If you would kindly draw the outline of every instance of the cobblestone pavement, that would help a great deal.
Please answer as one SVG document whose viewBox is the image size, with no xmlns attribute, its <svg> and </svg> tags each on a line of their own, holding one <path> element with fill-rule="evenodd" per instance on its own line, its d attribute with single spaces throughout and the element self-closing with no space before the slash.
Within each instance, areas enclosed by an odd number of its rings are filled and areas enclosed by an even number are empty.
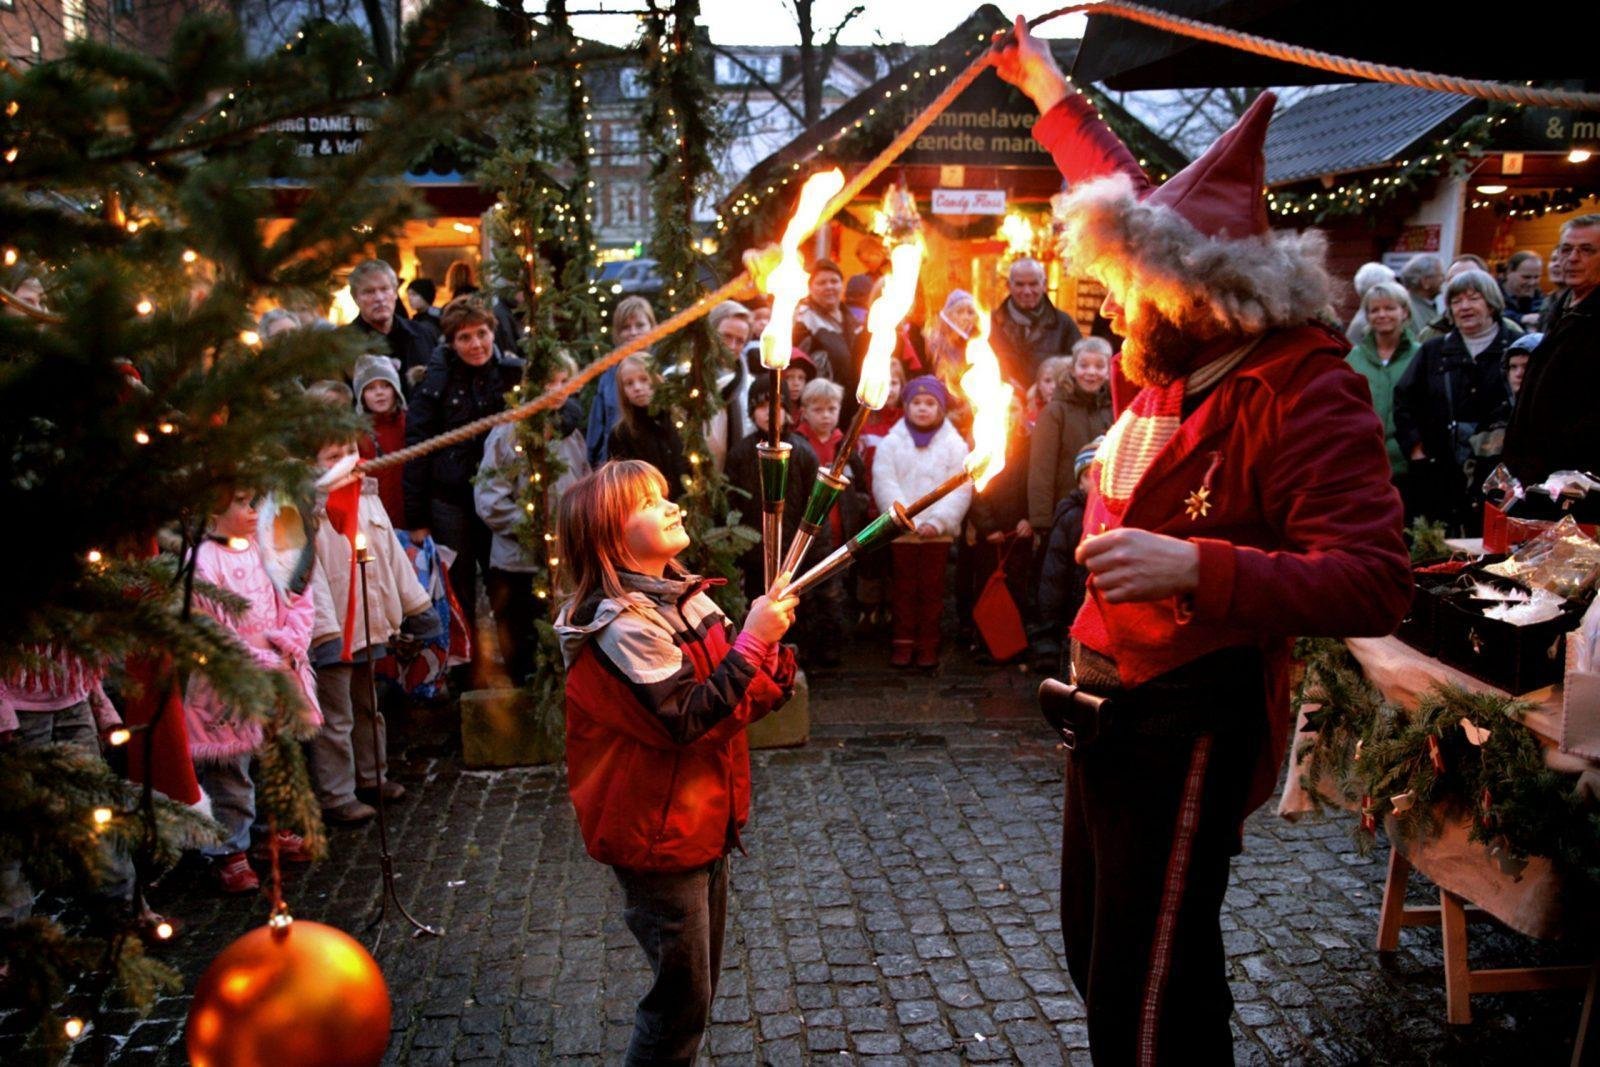
<svg viewBox="0 0 1600 1067">
<path fill-rule="evenodd" d="M 808 747 L 755 755 L 755 811 L 746 838 L 748 855 L 734 859 L 728 949 L 704 1059 L 711 1063 L 1088 1063 L 1083 1007 L 1065 975 L 1057 909 L 1062 755 L 1036 720 L 1029 696 L 1037 679 L 956 658 L 938 677 L 891 674 L 862 663 L 813 685 L 814 731 Z M 398 775 L 413 791 L 394 811 L 401 895 L 419 917 L 446 926 L 446 938 L 412 940 L 392 921 L 378 952 L 396 1007 L 389 1063 L 418 1064 L 617 1063 L 629 1037 L 632 1007 L 647 978 L 641 955 L 621 922 L 615 880 L 583 853 L 558 770 L 463 771 L 445 729 L 412 722 Z M 1236 1057 L 1240 1063 L 1565 1063 L 1580 1005 L 1574 992 L 1474 998 L 1474 1025 L 1446 1027 L 1437 932 L 1407 929 L 1399 952 L 1385 959 L 1372 950 L 1386 850 L 1359 856 L 1342 817 L 1285 823 L 1265 809 L 1250 820 L 1246 855 L 1236 862 L 1223 923 L 1235 998 Z M 293 877 L 286 888 L 297 915 L 355 930 L 372 908 L 379 879 L 375 828 L 334 832 L 332 859 Z M 220 948 L 265 918 L 264 905 L 215 898 L 197 872 L 177 871 L 161 889 L 158 905 L 189 924 L 172 956 L 191 983 Z M 114 1064 L 181 1063 L 185 997 L 166 998 L 146 1021 L 114 1016 L 100 1030 Z M 1551 959 L 1553 950 L 1490 925 L 1473 928 L 1475 962 Z M 93 1063 L 93 1041 L 83 1042 L 78 1059 Z"/>
</svg>

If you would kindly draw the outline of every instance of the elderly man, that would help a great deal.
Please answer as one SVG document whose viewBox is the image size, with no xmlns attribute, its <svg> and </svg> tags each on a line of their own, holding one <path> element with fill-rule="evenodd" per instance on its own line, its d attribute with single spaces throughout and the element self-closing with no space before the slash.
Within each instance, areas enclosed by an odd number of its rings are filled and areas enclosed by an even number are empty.
<svg viewBox="0 0 1600 1067">
<path fill-rule="evenodd" d="M 1508 315 L 1526 331 L 1537 328 L 1545 297 L 1539 286 L 1544 266 L 1537 253 L 1525 250 L 1514 253 L 1507 262 L 1506 274 L 1502 288 Z"/>
<path fill-rule="evenodd" d="M 1445 281 L 1444 266 L 1439 256 L 1425 253 L 1414 256 L 1406 262 L 1399 273 L 1399 281 L 1406 287 L 1411 304 L 1411 322 L 1415 331 L 1421 331 L 1440 315 L 1435 301 Z"/>
<path fill-rule="evenodd" d="M 994 313 L 991 324 L 991 341 L 1005 377 L 1023 393 L 1034 383 L 1038 365 L 1049 357 L 1070 353 L 1073 344 L 1083 336 L 1073 319 L 1056 308 L 1046 294 L 1046 278 L 1043 266 L 1036 260 L 1024 257 L 1013 263 L 1008 274 L 1009 295 Z"/>
<path fill-rule="evenodd" d="M 350 294 L 359 312 L 357 319 L 344 328 L 370 338 L 377 337 L 386 342 L 386 350 L 374 347 L 397 361 L 402 380 L 407 380 L 407 373 L 414 367 L 426 367 L 433 348 L 422 333 L 407 320 L 396 315 L 398 279 L 392 267 L 380 260 L 369 260 L 361 263 L 351 270 L 348 280 Z"/>
<path fill-rule="evenodd" d="M 1600 471 L 1600 412 L 1595 401 L 1600 392 L 1600 298 L 1593 295 L 1600 284 L 1600 214 L 1586 214 L 1569 220 L 1561 229 L 1558 251 L 1564 265 L 1564 279 L 1570 294 L 1564 309 L 1531 357 L 1505 439 L 1504 460 L 1524 484 L 1535 483 L 1557 470 Z"/>
<path fill-rule="evenodd" d="M 998 73 L 1032 97 L 1043 115 L 1033 131 L 1072 185 L 1064 210 L 1066 258 L 1108 289 L 1102 312 L 1124 340 L 1115 392 L 1120 412 L 1089 470 L 1092 486 L 1077 558 L 1090 574 L 1085 600 L 1072 628 L 1072 682 L 1042 687 L 1046 713 L 1073 748 L 1067 763 L 1062 864 L 1063 935 L 1070 973 L 1086 1004 L 1091 1055 L 1098 1064 L 1225 1063 L 1232 1060 L 1231 1001 L 1220 932 L 1220 911 L 1243 820 L 1274 788 L 1291 728 L 1287 675 L 1294 636 L 1388 634 L 1410 604 L 1411 584 L 1400 501 L 1390 482 L 1383 430 L 1362 378 L 1344 363 L 1345 340 L 1317 321 L 1331 291 L 1321 234 L 1271 232 L 1263 196 L 1262 145 L 1274 98 L 1267 93 L 1197 161 L 1157 189 L 1020 20 L 997 57 Z"/>
</svg>

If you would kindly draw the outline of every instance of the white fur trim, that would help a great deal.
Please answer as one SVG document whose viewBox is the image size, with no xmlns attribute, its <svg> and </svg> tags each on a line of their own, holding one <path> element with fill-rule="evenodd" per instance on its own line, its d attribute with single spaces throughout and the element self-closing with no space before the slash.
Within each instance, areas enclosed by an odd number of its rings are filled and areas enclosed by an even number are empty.
<svg viewBox="0 0 1600 1067">
<path fill-rule="evenodd" d="M 1057 213 L 1065 228 L 1060 249 L 1075 273 L 1095 277 L 1115 290 L 1138 292 L 1176 322 L 1196 304 L 1207 308 L 1216 322 L 1233 332 L 1250 335 L 1281 327 L 1303 324 L 1318 315 L 1330 302 L 1332 284 L 1325 268 L 1326 238 L 1318 231 L 1279 231 L 1241 238 L 1209 238 L 1169 207 L 1138 202 L 1127 177 L 1119 174 L 1082 184 L 1059 202 Z"/>
</svg>

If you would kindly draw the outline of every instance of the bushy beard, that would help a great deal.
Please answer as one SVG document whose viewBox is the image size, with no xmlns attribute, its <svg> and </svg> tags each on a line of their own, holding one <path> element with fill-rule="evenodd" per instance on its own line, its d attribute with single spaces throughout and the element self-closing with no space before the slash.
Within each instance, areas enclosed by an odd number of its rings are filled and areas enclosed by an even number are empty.
<svg viewBox="0 0 1600 1067">
<path fill-rule="evenodd" d="M 1121 351 L 1121 370 L 1135 384 L 1141 386 L 1163 387 L 1189 373 L 1198 350 L 1211 338 L 1197 335 L 1196 323 L 1185 325 L 1174 321 L 1149 302 L 1141 302 L 1138 312 L 1125 319 L 1126 334 Z"/>
</svg>

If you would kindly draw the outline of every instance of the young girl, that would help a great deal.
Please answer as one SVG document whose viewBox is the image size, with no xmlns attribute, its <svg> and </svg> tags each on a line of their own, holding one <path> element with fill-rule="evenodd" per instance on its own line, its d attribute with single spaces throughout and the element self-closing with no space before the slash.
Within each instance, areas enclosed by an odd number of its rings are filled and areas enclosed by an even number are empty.
<svg viewBox="0 0 1600 1067">
<path fill-rule="evenodd" d="M 690 543 L 662 475 L 643 462 L 610 462 L 572 486 L 562 500 L 558 540 L 566 547 L 565 602 L 556 623 L 566 667 L 566 737 L 569 790 L 587 849 L 596 860 L 612 866 L 625 896 L 624 919 L 647 956 L 655 981 L 638 1005 L 627 1063 L 693 1063 L 706 1027 L 721 966 L 728 878 L 727 859 L 748 816 L 750 784 L 746 726 L 787 702 L 795 674 L 793 652 L 778 643 L 793 619 L 796 599 L 773 594 L 756 599 L 738 635 L 704 592 L 709 583 L 683 572 L 673 560 Z"/>
<path fill-rule="evenodd" d="M 1071 372 L 1072 360 L 1070 356 L 1052 356 L 1042 361 L 1038 366 L 1034 383 L 1028 390 L 1026 406 L 1026 424 L 1030 431 L 1036 424 L 1041 413 L 1054 397 L 1060 381 Z"/>
<path fill-rule="evenodd" d="M 322 724 L 308 652 L 315 612 L 312 595 L 282 592 L 273 584 L 257 544 L 257 513 L 252 490 L 236 490 L 212 518 L 210 536 L 196 548 L 195 577 L 243 599 L 247 607 L 237 616 L 201 598 L 195 605 L 234 633 L 262 667 L 292 673 L 304 698 L 302 712 L 309 727 Z M 258 890 L 260 882 L 246 855 L 256 814 L 255 787 L 250 775 L 250 762 L 263 737 L 260 725 L 232 717 L 202 676 L 191 679 L 184 707 L 190 750 L 199 782 L 211 802 L 214 817 L 229 833 L 224 844 L 201 849 L 212 860 L 220 887 L 227 893 L 244 893 Z M 279 858 L 288 861 L 309 860 L 302 838 L 288 830 L 277 831 Z"/>
<path fill-rule="evenodd" d="M 919 515 L 915 532 L 892 543 L 891 603 L 894 616 L 891 665 L 937 667 L 940 651 L 940 625 L 945 589 L 945 565 L 951 542 L 959 530 L 972 498 L 970 481 Z M 872 486 L 874 500 L 880 513 L 888 512 L 896 501 L 908 504 L 961 470 L 969 449 L 946 416 L 950 399 L 942 383 L 934 376 L 921 376 L 907 383 L 902 392 L 905 416 L 880 443 L 873 461 Z"/>
<path fill-rule="evenodd" d="M 599 467 L 609 456 L 609 435 L 618 415 L 616 380 L 618 367 L 602 372 L 588 415 L 586 437 L 591 467 Z M 613 313 L 612 332 L 612 346 L 620 346 L 646 333 L 656 325 L 655 313 L 648 299 L 633 294 L 619 301 Z"/>
<path fill-rule="evenodd" d="M 353 371 L 353 391 L 358 412 L 369 415 L 372 428 L 359 439 L 360 455 L 365 460 L 403 449 L 406 442 L 406 405 L 399 377 L 392 360 L 385 356 L 369 354 L 358 358 Z M 403 479 L 404 466 L 397 465 L 377 473 L 380 499 L 392 522 L 403 524 L 405 520 Z"/>
<path fill-rule="evenodd" d="M 652 464 L 667 478 L 670 498 L 676 500 L 684 491 L 684 481 L 690 473 L 682 439 L 673 424 L 672 412 L 666 410 L 654 415 L 650 409 L 655 396 L 657 378 L 643 358 L 629 357 L 618 364 L 616 381 L 618 417 L 610 432 L 608 452 L 611 459 L 637 459 Z"/>
</svg>

